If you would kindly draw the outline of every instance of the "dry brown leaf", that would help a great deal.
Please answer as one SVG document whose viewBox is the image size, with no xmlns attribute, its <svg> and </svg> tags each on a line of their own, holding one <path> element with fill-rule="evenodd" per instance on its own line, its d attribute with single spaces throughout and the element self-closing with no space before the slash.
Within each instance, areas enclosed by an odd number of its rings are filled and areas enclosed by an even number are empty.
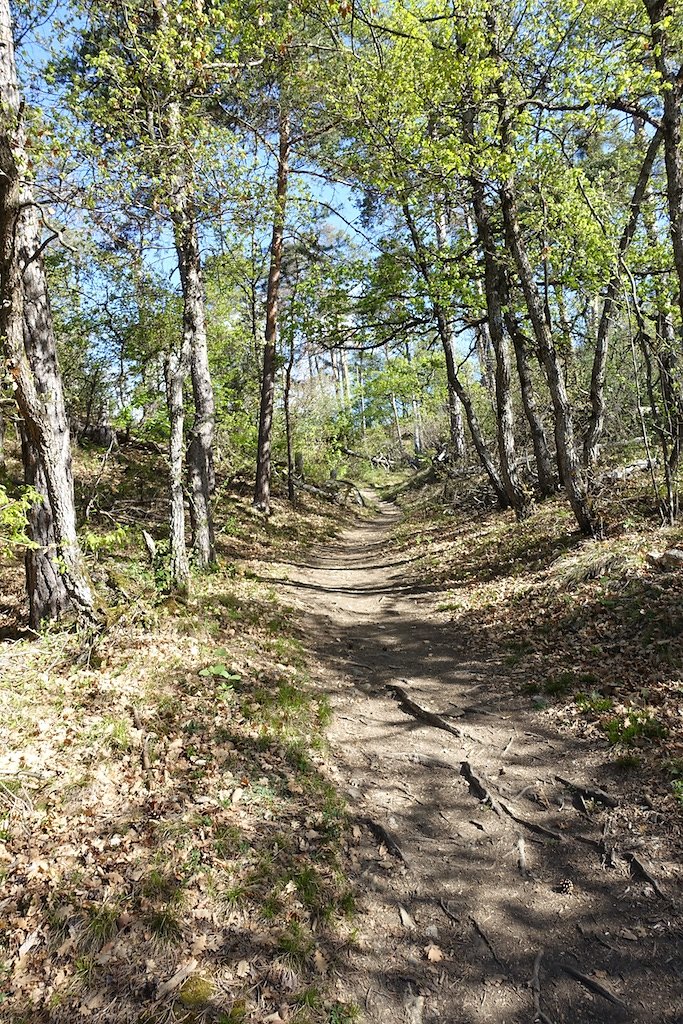
<svg viewBox="0 0 683 1024">
<path fill-rule="evenodd" d="M 236 975 L 240 978 L 245 978 L 249 975 L 250 971 L 250 963 L 246 960 L 241 960 L 238 964 L 236 970 Z"/>
<path fill-rule="evenodd" d="M 443 950 L 438 946 L 436 944 L 430 943 L 424 949 L 427 959 L 431 962 L 442 962 L 444 958 Z"/>
</svg>

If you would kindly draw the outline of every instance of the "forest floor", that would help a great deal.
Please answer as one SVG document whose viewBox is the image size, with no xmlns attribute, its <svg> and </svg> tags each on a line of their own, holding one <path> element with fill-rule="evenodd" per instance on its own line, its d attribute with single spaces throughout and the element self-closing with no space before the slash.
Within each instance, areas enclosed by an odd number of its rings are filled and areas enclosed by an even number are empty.
<svg viewBox="0 0 683 1024">
<path fill-rule="evenodd" d="M 551 640 L 543 668 L 549 691 L 519 667 L 520 632 L 532 660 L 543 662 L 543 628 L 538 626 L 537 645 L 519 606 L 510 618 L 504 576 L 514 576 L 514 560 L 500 555 L 513 530 L 496 512 L 479 523 L 444 519 L 435 525 L 432 512 L 422 520 L 403 521 L 397 505 L 382 502 L 375 517 L 356 524 L 303 561 L 272 563 L 260 570 L 304 616 L 304 638 L 321 668 L 317 681 L 332 703 L 331 746 L 333 779 L 346 795 L 354 822 L 350 869 L 359 896 L 358 930 L 341 983 L 345 998 L 362 1005 L 368 1021 L 405 1021 L 409 1024 L 520 1024 L 530 1022 L 681 1024 L 683 1020 L 683 924 L 680 807 L 667 782 L 658 788 L 647 754 L 664 760 L 660 742 L 670 734 L 650 710 L 640 712 L 628 696 L 591 675 L 591 695 L 566 692 L 585 682 L 587 653 L 569 633 L 569 652 Z M 566 536 L 560 542 L 575 569 L 591 560 L 591 546 Z M 643 687 L 647 647 L 631 628 L 630 656 Z M 481 588 L 492 584 L 477 546 L 485 535 L 498 596 L 482 600 Z M 666 626 L 667 602 L 654 611 L 639 594 L 650 618 Z M 537 594 L 534 616 L 545 607 L 555 625 L 563 617 Z M 527 601 L 534 556 L 527 556 L 521 586 Z M 537 522 L 521 542 L 529 547 L 529 536 L 548 541 L 544 524 Z M 582 582 L 574 580 L 571 611 L 581 607 Z M 656 728 L 623 734 L 640 716 Z M 585 587 L 604 587 L 600 572 L 588 572 Z M 558 685 L 554 658 L 569 670 Z M 680 684 L 670 714 L 680 718 Z M 555 580 L 553 593 L 560 602 L 567 588 Z M 594 645 L 593 662 L 604 663 L 604 653 Z M 542 557 L 546 577 L 556 557 Z M 620 639 L 614 622 L 609 639 Z M 449 583 L 456 591 L 444 602 Z"/>
<path fill-rule="evenodd" d="M 20 561 L 2 565 L 0 672 L 0 1021 L 15 1024 L 70 1024 L 75 1018 L 105 1024 L 350 1024 L 357 1020 L 411 1024 L 683 1024 L 682 806 L 683 796 L 683 573 L 653 570 L 646 552 L 680 542 L 679 533 L 659 529 L 624 495 L 625 516 L 603 544 L 579 539 L 560 500 L 545 503 L 522 525 L 462 494 L 461 508 L 415 476 L 359 515 L 306 495 L 297 509 L 280 500 L 268 521 L 251 510 L 249 485 L 223 485 L 217 507 L 220 568 L 195 580 L 187 602 L 166 597 L 162 563 L 149 565 L 139 526 L 162 538 L 166 513 L 155 460 L 141 473 L 141 453 L 121 451 L 101 480 L 101 455 L 80 457 L 78 495 L 84 509 L 97 489 L 98 508 L 85 535 L 91 572 L 109 606 L 109 627 L 101 634 L 61 629 L 33 636 L 23 632 Z"/>
</svg>

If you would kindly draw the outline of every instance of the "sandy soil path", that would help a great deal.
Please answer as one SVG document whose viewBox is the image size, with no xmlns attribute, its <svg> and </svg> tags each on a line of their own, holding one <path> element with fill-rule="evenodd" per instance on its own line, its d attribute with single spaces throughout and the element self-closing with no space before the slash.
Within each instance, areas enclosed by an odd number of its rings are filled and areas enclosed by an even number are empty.
<svg viewBox="0 0 683 1024">
<path fill-rule="evenodd" d="M 411 582 L 410 557 L 395 555 L 392 535 L 401 513 L 384 503 L 374 518 L 358 523 L 303 564 L 271 564 L 268 574 L 288 600 L 302 611 L 306 641 L 321 666 L 319 685 L 330 695 L 335 715 L 329 734 L 336 783 L 345 791 L 357 822 L 349 862 L 360 893 L 357 944 L 339 971 L 340 992 L 360 1003 L 368 1021 L 465 1024 L 577 1024 L 621 1022 L 683 1024 L 683 940 L 680 871 L 665 841 L 659 842 L 647 803 L 625 806 L 613 784 L 607 796 L 589 792 L 601 782 L 601 756 L 595 748 L 547 729 L 525 699 L 506 686 L 502 666 L 476 660 L 454 662 L 448 628 L 437 613 L 439 595 Z M 420 708 L 439 717 L 420 718 Z"/>
</svg>

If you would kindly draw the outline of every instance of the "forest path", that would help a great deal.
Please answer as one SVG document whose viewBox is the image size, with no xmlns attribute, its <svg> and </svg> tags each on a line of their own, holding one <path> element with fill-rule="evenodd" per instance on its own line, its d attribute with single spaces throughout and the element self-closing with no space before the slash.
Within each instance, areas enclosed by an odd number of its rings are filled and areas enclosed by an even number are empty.
<svg viewBox="0 0 683 1024">
<path fill-rule="evenodd" d="M 590 787 L 599 771 L 600 757 L 594 746 L 550 730 L 524 697 L 511 692 L 497 663 L 453 661 L 448 635 L 458 624 L 445 624 L 437 609 L 440 594 L 411 581 L 411 557 L 396 553 L 393 537 L 401 512 L 383 502 L 374 518 L 358 522 L 304 563 L 270 564 L 268 577 L 302 614 L 306 641 L 321 667 L 317 683 L 329 696 L 335 713 L 329 733 L 334 781 L 346 794 L 356 822 L 348 869 L 360 892 L 357 944 L 337 966 L 340 996 L 359 1002 L 368 1021 L 416 1024 L 620 1023 L 683 1024 L 683 959 L 680 892 L 674 885 L 675 867 L 642 841 L 633 807 L 609 806 L 558 781 L 558 777 Z M 403 697 L 441 717 L 421 720 Z"/>
</svg>

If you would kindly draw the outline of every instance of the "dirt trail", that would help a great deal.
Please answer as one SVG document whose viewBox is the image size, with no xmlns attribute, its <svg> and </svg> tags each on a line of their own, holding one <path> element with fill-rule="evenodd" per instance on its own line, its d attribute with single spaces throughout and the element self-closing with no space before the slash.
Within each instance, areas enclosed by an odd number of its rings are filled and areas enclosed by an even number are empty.
<svg viewBox="0 0 683 1024">
<path fill-rule="evenodd" d="M 304 614 L 307 641 L 322 666 L 320 684 L 330 696 L 335 712 L 330 734 L 336 783 L 346 792 L 357 821 L 349 863 L 361 893 L 357 946 L 339 966 L 340 992 L 362 1004 L 367 1020 L 386 1022 L 476 1024 L 623 1022 L 683 1024 L 683 955 L 679 869 L 658 834 L 648 806 L 609 806 L 593 793 L 579 793 L 556 777 L 595 788 L 601 779 L 601 754 L 592 746 L 548 730 L 525 698 L 511 691 L 500 665 L 479 661 L 453 662 L 448 630 L 437 614 L 438 594 L 410 582 L 410 558 L 392 555 L 392 534 L 401 513 L 385 503 L 374 518 L 357 524 L 304 564 L 271 565 L 270 577 Z M 440 716 L 426 721 L 417 717 L 420 707 Z M 608 796 L 620 799 L 612 778 Z"/>
</svg>

